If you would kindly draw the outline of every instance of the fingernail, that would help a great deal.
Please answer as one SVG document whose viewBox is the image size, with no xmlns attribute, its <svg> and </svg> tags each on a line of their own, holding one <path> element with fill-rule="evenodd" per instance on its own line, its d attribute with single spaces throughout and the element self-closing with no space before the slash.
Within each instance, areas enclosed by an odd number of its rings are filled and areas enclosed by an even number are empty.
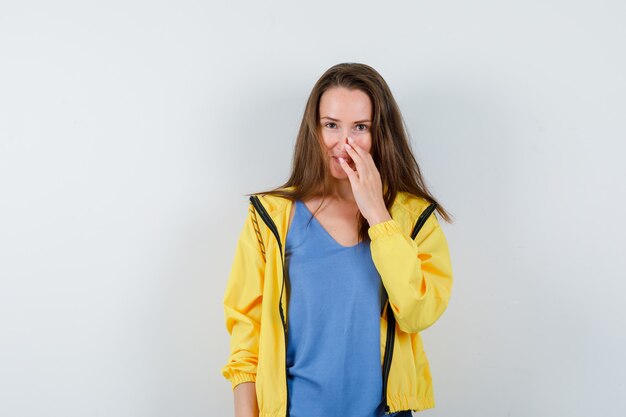
<svg viewBox="0 0 626 417">
<path fill-rule="evenodd" d="M 344 148 L 346 149 L 350 149 L 350 145 L 346 144 L 344 144 Z"/>
<path fill-rule="evenodd" d="M 353 140 L 350 136 L 348 139 L 348 142 L 352 143 L 353 141 Z"/>
</svg>

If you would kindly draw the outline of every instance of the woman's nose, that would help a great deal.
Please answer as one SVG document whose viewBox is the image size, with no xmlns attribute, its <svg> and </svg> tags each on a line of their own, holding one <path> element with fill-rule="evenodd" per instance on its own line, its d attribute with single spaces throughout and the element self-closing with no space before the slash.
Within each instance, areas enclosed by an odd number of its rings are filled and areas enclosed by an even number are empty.
<svg viewBox="0 0 626 417">
<path fill-rule="evenodd" d="M 348 143 L 348 139 L 349 135 L 348 133 L 342 132 L 342 133 L 339 140 L 339 145 L 343 147 L 343 145 Z"/>
</svg>

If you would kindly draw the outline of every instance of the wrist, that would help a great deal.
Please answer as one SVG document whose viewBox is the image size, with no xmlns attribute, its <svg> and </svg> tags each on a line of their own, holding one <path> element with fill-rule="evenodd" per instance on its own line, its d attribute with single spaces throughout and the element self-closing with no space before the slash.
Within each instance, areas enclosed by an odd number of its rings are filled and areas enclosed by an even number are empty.
<svg viewBox="0 0 626 417">
<path fill-rule="evenodd" d="M 368 223 L 370 227 L 376 226 L 375 225 L 392 219 L 391 215 L 386 211 L 383 213 L 379 213 L 372 217 L 368 219 Z"/>
</svg>

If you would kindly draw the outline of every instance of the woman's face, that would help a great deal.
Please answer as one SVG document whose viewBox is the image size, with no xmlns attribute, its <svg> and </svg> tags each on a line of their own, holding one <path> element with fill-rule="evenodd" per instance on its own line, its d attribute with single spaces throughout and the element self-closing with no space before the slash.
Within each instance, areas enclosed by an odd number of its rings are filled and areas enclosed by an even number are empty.
<svg viewBox="0 0 626 417">
<path fill-rule="evenodd" d="M 355 170 L 355 166 L 344 146 L 348 137 L 352 137 L 356 144 L 370 153 L 372 142 L 371 132 L 372 104 L 370 98 L 365 92 L 356 89 L 350 90 L 343 87 L 333 87 L 325 91 L 320 98 L 319 109 L 321 138 L 329 159 L 331 175 L 338 179 L 348 179 L 347 175 L 339 163 L 338 156 L 344 157 L 348 162 L 350 167 Z"/>
</svg>

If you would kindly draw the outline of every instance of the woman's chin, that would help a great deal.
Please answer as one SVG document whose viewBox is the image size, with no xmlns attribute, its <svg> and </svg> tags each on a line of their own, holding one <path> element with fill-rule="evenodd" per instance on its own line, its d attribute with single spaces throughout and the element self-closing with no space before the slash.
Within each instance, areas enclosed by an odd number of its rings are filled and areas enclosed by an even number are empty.
<svg viewBox="0 0 626 417">
<path fill-rule="evenodd" d="M 339 170 L 335 169 L 331 169 L 330 171 L 333 178 L 334 177 L 336 179 L 347 179 L 348 177 L 347 173 L 340 167 Z"/>
</svg>

